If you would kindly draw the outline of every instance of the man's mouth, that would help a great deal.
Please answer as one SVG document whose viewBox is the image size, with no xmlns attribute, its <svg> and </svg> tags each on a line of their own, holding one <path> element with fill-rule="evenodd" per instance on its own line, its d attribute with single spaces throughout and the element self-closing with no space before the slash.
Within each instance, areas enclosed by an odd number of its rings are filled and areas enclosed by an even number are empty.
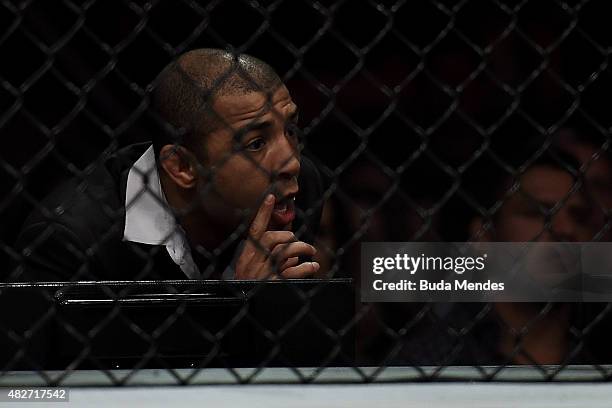
<svg viewBox="0 0 612 408">
<path fill-rule="evenodd" d="M 292 222 L 295 218 L 295 195 L 293 194 L 280 199 L 275 205 L 273 210 L 272 217 L 273 224 L 278 227 L 283 228 Z"/>
</svg>

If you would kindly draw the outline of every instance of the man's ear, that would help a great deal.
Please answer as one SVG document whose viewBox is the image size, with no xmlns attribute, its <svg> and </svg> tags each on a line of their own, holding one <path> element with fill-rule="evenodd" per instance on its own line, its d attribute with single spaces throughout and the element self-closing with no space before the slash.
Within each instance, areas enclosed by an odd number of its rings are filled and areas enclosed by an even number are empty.
<svg viewBox="0 0 612 408">
<path fill-rule="evenodd" d="M 188 150 L 182 146 L 168 144 L 163 146 L 160 150 L 159 160 L 162 170 L 180 187 L 186 189 L 190 189 L 195 187 L 197 183 L 197 165 L 195 156 Z"/>
<path fill-rule="evenodd" d="M 493 237 L 492 226 L 490 222 L 485 222 L 481 216 L 477 216 L 471 220 L 468 226 L 468 231 L 470 240 L 478 242 L 493 242 Z"/>
</svg>

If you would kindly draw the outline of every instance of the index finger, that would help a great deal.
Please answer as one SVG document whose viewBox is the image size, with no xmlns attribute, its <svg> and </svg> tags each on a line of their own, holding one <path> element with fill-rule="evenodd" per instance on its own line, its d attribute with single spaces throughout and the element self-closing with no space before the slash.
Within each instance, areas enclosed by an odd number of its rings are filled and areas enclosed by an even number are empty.
<svg viewBox="0 0 612 408">
<path fill-rule="evenodd" d="M 273 194 L 269 194 L 265 199 L 254 218 L 249 228 L 249 236 L 258 242 L 266 231 L 273 211 L 275 201 L 275 197 Z"/>
</svg>

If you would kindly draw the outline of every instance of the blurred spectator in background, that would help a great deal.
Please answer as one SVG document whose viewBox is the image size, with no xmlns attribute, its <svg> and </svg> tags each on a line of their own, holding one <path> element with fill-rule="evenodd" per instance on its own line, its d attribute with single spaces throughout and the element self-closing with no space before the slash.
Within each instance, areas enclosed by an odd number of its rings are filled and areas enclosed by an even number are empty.
<svg viewBox="0 0 612 408">
<path fill-rule="evenodd" d="M 489 221 L 477 216 L 470 225 L 470 235 L 477 240 L 496 242 L 581 242 L 590 241 L 596 233 L 593 216 L 594 206 L 585 189 L 579 185 L 577 191 L 572 191 L 576 183 L 581 183 L 577 161 L 569 156 L 561 154 L 552 158 L 545 153 L 528 166 L 516 180 L 507 179 L 492 188 L 497 189 L 496 200 L 502 200 L 502 204 Z M 571 339 L 572 305 L 568 303 L 516 303 L 500 302 L 493 305 L 494 313 L 502 325 L 496 344 L 498 353 L 511 362 L 521 364 L 559 364 L 569 356 L 578 339 Z"/>
<path fill-rule="evenodd" d="M 593 360 L 589 350 L 583 344 L 579 335 L 583 320 L 582 304 L 560 303 L 517 303 L 500 302 L 487 304 L 432 304 L 432 312 L 421 325 L 421 332 L 413 332 L 406 340 L 398 359 L 403 364 L 447 365 L 458 364 L 532 364 L 587 363 Z M 597 232 L 593 216 L 594 204 L 586 189 L 582 188 L 578 162 L 570 156 L 561 152 L 545 152 L 539 157 L 530 159 L 527 166 L 513 165 L 519 170 L 514 175 L 498 167 L 479 168 L 476 174 L 498 174 L 487 179 L 493 183 L 482 184 L 475 181 L 473 186 L 482 206 L 480 214 L 472 217 L 469 227 L 470 240 L 498 242 L 551 242 L 560 241 L 575 242 L 590 241 Z M 525 155 L 517 154 L 520 163 L 525 163 Z"/>
</svg>

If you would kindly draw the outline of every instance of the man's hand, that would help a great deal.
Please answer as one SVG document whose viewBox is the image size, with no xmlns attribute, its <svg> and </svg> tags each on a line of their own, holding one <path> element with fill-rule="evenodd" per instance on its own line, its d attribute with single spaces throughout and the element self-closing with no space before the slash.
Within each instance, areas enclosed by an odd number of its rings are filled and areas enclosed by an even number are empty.
<svg viewBox="0 0 612 408">
<path fill-rule="evenodd" d="M 246 243 L 236 263 L 235 279 L 274 279 L 280 276 L 286 278 L 302 278 L 314 275 L 319 269 L 319 264 L 315 262 L 304 262 L 299 265 L 299 256 L 313 256 L 316 250 L 313 246 L 297 240 L 292 231 L 268 231 L 268 225 L 274 208 L 275 200 L 274 195 L 270 194 L 266 198 L 259 209 L 249 229 Z"/>
</svg>

